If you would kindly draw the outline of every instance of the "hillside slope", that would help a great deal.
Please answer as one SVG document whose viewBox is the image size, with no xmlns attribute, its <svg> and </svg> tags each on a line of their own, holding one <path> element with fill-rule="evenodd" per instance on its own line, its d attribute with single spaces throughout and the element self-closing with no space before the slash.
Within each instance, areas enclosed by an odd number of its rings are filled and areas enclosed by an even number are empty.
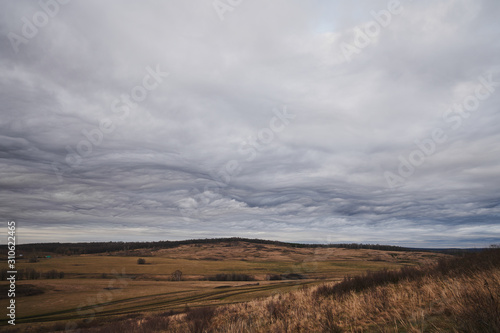
<svg viewBox="0 0 500 333">
<path fill-rule="evenodd" d="M 164 332 L 429 332 L 500 332 L 500 249 L 493 249 L 464 257 L 444 260 L 437 264 L 418 268 L 405 268 L 398 271 L 372 272 L 356 278 L 346 278 L 341 284 L 326 284 L 322 286 L 307 288 L 284 294 L 278 294 L 264 299 L 212 309 L 208 308 L 194 309 L 185 314 L 168 317 L 151 317 L 142 319 L 141 325 L 149 325 L 154 330 L 154 324 L 161 322 L 164 327 L 156 327 Z M 123 330 L 139 323 L 123 323 Z"/>
<path fill-rule="evenodd" d="M 232 260 L 255 261 L 292 261 L 296 262 L 309 261 L 339 260 L 354 261 L 360 260 L 394 262 L 423 263 L 429 263 L 445 255 L 438 253 L 411 251 L 406 252 L 400 251 L 392 251 L 368 249 L 353 249 L 326 247 L 310 248 L 296 248 L 270 244 L 259 244 L 243 241 L 238 242 L 211 244 L 195 244 L 183 245 L 173 248 L 156 250 L 149 253 L 153 256 L 157 256 L 180 259 L 209 260 Z"/>
</svg>

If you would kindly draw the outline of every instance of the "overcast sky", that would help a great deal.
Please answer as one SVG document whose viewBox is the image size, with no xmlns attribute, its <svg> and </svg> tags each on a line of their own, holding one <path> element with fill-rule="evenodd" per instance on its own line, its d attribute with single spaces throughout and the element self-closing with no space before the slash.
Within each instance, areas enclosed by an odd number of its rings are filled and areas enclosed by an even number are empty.
<svg viewBox="0 0 500 333">
<path fill-rule="evenodd" d="M 262 0 L 134 1 L 41 1 L 0 1 L 0 213 L 6 229 L 7 220 L 16 220 L 18 242 L 115 241 L 168 240 L 233 236 L 302 242 L 356 242 L 428 247 L 478 247 L 500 242 L 500 3 L 496 0 L 398 1 L 266 1 Z"/>
</svg>

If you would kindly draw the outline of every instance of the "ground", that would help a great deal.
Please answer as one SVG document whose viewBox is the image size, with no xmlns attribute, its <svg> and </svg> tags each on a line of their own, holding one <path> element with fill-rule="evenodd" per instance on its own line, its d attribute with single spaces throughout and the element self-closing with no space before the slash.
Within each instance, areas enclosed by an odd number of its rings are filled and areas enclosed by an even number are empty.
<svg viewBox="0 0 500 333">
<path fill-rule="evenodd" d="M 24 323 L 55 321 L 65 322 L 86 319 L 90 322 L 98 318 L 158 311 L 182 312 L 185 308 L 206 305 L 218 305 L 246 301 L 281 292 L 299 289 L 301 286 L 341 280 L 344 276 L 359 274 L 369 270 L 391 269 L 403 266 L 429 263 L 444 255 L 425 252 L 399 252 L 362 249 L 320 248 L 295 248 L 283 246 L 242 242 L 182 245 L 173 249 L 124 251 L 93 255 L 64 256 L 52 254 L 50 258 L 41 258 L 39 262 L 30 263 L 26 260 L 19 260 L 17 270 L 31 268 L 41 272 L 55 270 L 64 272 L 64 279 L 42 279 L 16 281 L 19 294 L 16 298 L 17 327 L 22 327 Z M 206 281 L 207 277 L 222 273 L 248 274 L 254 277 L 256 281 Z M 301 274 L 305 279 L 295 280 L 267 281 L 266 276 L 270 274 L 291 274 Z M 181 269 L 184 281 L 169 281 L 172 273 Z M 24 296 L 23 287 L 30 291 L 44 292 L 39 294 Z M 137 258 L 146 258 L 146 265 L 137 264 Z M 2 282 L 0 286 L 6 288 L 6 282 Z M 7 324 L 4 318 L 2 325 Z"/>
</svg>

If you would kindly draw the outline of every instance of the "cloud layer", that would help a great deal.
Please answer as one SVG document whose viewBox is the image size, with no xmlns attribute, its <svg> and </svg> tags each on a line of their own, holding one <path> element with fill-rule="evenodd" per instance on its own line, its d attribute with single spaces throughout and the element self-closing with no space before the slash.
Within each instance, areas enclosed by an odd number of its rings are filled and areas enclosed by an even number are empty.
<svg viewBox="0 0 500 333">
<path fill-rule="evenodd" d="M 246 1 L 157 2 L 113 1 L 47 2 L 3 2 L 0 6 L 0 216 L 18 221 L 18 237 L 21 242 L 179 239 L 236 236 L 304 242 L 358 242 L 437 247 L 452 246 L 482 246 L 500 242 L 500 29 L 500 4 L 495 0 L 401 1 L 361 1 L 351 5 L 344 2 Z"/>
</svg>

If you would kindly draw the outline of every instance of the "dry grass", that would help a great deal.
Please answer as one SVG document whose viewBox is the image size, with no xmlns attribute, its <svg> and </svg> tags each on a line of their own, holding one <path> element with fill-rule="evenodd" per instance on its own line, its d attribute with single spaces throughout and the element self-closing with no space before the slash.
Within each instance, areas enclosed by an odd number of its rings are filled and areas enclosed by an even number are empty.
<svg viewBox="0 0 500 333">
<path fill-rule="evenodd" d="M 182 271 L 183 277 L 189 280 L 199 279 L 206 276 L 222 273 L 227 274 L 233 273 L 253 275 L 258 279 L 264 280 L 267 274 L 299 273 L 309 275 L 335 277 L 341 277 L 346 274 L 356 274 L 370 269 L 375 270 L 385 268 L 395 268 L 407 263 L 406 259 L 402 262 L 392 261 L 379 261 L 371 260 L 371 252 L 364 258 L 360 257 L 355 260 L 348 260 L 343 257 L 327 260 L 318 254 L 307 258 L 302 261 L 282 258 L 278 261 L 223 260 L 217 261 L 211 260 L 159 257 L 148 258 L 146 265 L 137 265 L 137 257 L 91 256 L 65 256 L 48 259 L 41 259 L 38 263 L 18 262 L 19 269 L 33 269 L 45 273 L 54 269 L 65 272 L 65 279 L 80 278 L 100 278 L 103 274 L 112 275 L 115 271 L 120 272 L 124 271 L 128 275 L 144 279 L 155 280 L 168 280 L 173 272 L 178 269 Z M 427 258 L 416 257 L 410 262 L 414 264 L 427 262 Z M 383 251 L 367 250 L 366 251 L 381 252 Z"/>
<path fill-rule="evenodd" d="M 137 265 L 137 257 L 86 255 L 76 256 L 54 256 L 50 259 L 41 259 L 38 263 L 19 262 L 19 269 L 34 268 L 43 273 L 55 269 L 66 272 L 63 280 L 46 280 L 18 281 L 19 286 L 28 283 L 44 291 L 42 295 L 25 296 L 17 298 L 19 330 L 28 324 L 23 323 L 35 323 L 35 327 L 46 327 L 41 322 L 47 320 L 64 322 L 69 320 L 80 321 L 88 313 L 95 313 L 94 324 L 107 318 L 111 320 L 118 315 L 146 313 L 149 327 L 154 327 L 154 321 L 161 321 L 153 315 L 156 311 L 174 310 L 179 313 L 187 303 L 194 309 L 203 307 L 247 301 L 260 297 L 297 290 L 301 285 L 329 281 L 338 281 L 345 275 L 359 274 L 367 270 L 395 269 L 404 265 L 431 262 L 446 255 L 412 252 L 396 252 L 361 249 L 357 250 L 319 248 L 315 249 L 282 247 L 273 245 L 263 245 L 240 242 L 229 247 L 223 244 L 186 245 L 176 248 L 152 252 L 145 265 Z M 259 284 L 234 281 L 213 282 L 199 280 L 218 274 L 226 276 L 236 274 L 254 276 Z M 182 313 L 169 320 L 169 329 L 187 333 L 193 325 Z M 266 281 L 266 275 L 281 276 L 304 275 L 312 280 L 288 281 Z M 121 325 L 117 332 L 136 332 L 139 328 L 136 318 L 127 318 L 128 325 Z M 174 282 L 166 281 L 175 269 L 181 269 L 187 281 Z M 115 280 L 115 274 L 127 276 L 124 281 L 117 280 L 109 291 L 109 284 Z M 209 325 L 218 320 L 221 311 L 218 307 Z M 276 304 L 275 321 L 284 310 Z M 210 330 L 209 326 L 204 322 L 204 330 Z M 325 313 L 326 318 L 332 320 L 331 314 Z M 116 329 L 113 323 L 109 329 Z M 124 326 L 131 326 L 129 331 Z M 82 328 L 87 326 L 79 323 Z M 328 278 L 324 280 L 311 279 Z"/>
<path fill-rule="evenodd" d="M 353 291 L 326 298 L 317 292 L 319 286 L 284 294 L 280 294 L 264 299 L 219 308 L 204 332 L 223 332 L 227 333 L 246 332 L 473 332 L 500 332 L 500 269 L 497 261 L 496 266 L 486 265 L 479 265 L 472 270 L 464 266 L 461 272 L 458 265 L 442 274 L 435 268 L 433 273 L 414 279 L 410 277 L 398 282 L 376 285 L 359 292 Z M 170 325 L 168 332 L 189 332 L 190 318 L 180 317 Z"/>
<path fill-rule="evenodd" d="M 152 252 L 153 256 L 179 259 L 204 260 L 222 261 L 225 260 L 246 261 L 269 262 L 287 262 L 322 261 L 379 261 L 391 263 L 417 263 L 431 262 L 440 257 L 446 257 L 442 254 L 423 252 L 402 252 L 365 249 L 325 248 L 293 248 L 276 245 L 250 243 L 242 241 L 223 244 L 198 244 L 182 245 L 175 248 L 157 250 Z"/>
<path fill-rule="evenodd" d="M 500 269 L 490 272 L 480 272 L 473 275 L 456 278 L 424 278 L 419 281 L 406 282 L 376 287 L 360 293 L 351 292 L 340 299 L 315 297 L 314 288 L 274 296 L 263 300 L 234 305 L 219 309 L 205 332 L 345 332 L 500 332 Z M 190 321 L 179 316 L 179 320 L 171 325 L 169 332 L 189 332 Z"/>
<path fill-rule="evenodd" d="M 191 306 L 228 304 L 234 302 L 241 302 L 269 295 L 275 292 L 285 292 L 296 288 L 298 281 L 261 281 L 257 283 L 246 281 L 187 281 L 177 282 L 155 281 L 114 281 L 110 279 L 65 279 L 56 281 L 52 280 L 18 281 L 17 287 L 21 294 L 16 294 L 17 326 L 21 326 L 28 322 L 32 323 L 50 320 L 80 320 L 93 314 L 97 317 L 128 313 L 129 314 L 144 312 L 172 310 L 178 311 L 183 309 L 187 303 Z M 27 297 L 23 292 L 29 287 L 34 290 L 42 290 L 43 293 L 31 293 Z M 113 283 L 113 289 L 109 290 L 110 283 Z M 311 281 L 300 281 L 300 283 L 311 283 Z"/>
</svg>

